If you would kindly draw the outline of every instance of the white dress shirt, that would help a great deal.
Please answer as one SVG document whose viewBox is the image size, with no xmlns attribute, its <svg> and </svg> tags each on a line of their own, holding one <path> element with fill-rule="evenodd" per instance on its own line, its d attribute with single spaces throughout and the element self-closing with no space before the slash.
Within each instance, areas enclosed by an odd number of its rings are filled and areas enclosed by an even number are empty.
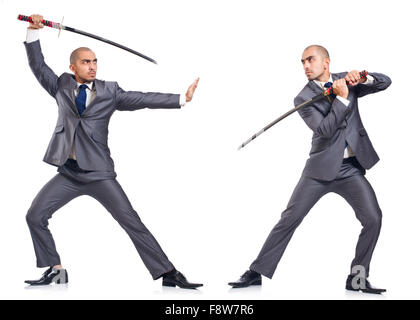
<svg viewBox="0 0 420 320">
<path fill-rule="evenodd" d="M 343 158 L 348 158 L 354 156 L 354 154 L 349 145 L 346 149 L 345 147 Z M 349 106 L 350 102 L 349 100 L 340 96 L 336 96 L 337 100 L 338 99 L 347 107 Z M 362 84 L 366 84 L 365 85 L 373 83 L 374 79 L 372 76 L 368 75 L 366 81 Z M 324 90 L 324 85 L 326 82 L 322 82 L 317 80 L 313 80 L 314 82 Z M 332 77 L 330 73 L 330 75 L 329 79 L 327 82 L 329 82 L 333 83 Z"/>
<path fill-rule="evenodd" d="M 86 109 L 87 109 L 91 101 L 95 98 L 96 94 L 96 90 L 93 85 L 93 82 L 85 84 L 89 87 L 86 90 Z M 39 29 L 27 29 L 26 43 L 36 42 L 39 38 Z M 180 93 L 180 99 L 179 104 L 182 108 L 186 103 L 186 99 L 185 95 L 181 94 Z M 74 148 L 74 144 L 73 142 L 69 158 L 76 160 L 76 157 Z M 81 83 L 78 82 L 78 86 L 77 87 L 74 91 L 75 97 L 77 97 Z"/>
</svg>

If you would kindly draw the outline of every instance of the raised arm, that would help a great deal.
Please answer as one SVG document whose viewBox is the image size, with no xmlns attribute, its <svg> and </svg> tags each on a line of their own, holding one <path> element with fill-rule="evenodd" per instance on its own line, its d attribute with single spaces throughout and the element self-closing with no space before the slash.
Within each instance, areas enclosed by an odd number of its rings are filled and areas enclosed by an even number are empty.
<svg viewBox="0 0 420 320">
<path fill-rule="evenodd" d="M 51 96 L 55 97 L 57 91 L 58 85 L 58 77 L 45 62 L 42 52 L 39 39 L 39 29 L 43 28 L 42 21 L 43 17 L 39 15 L 32 15 L 31 17 L 34 23 L 30 23 L 27 33 L 27 41 L 24 42 L 28 58 L 29 65 L 33 73 L 39 82 L 42 86 Z"/>
</svg>

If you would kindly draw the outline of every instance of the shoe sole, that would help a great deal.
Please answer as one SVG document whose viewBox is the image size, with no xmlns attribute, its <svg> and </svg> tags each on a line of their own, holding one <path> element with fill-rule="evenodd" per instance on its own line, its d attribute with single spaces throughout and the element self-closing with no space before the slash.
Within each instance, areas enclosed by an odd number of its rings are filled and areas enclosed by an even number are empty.
<svg viewBox="0 0 420 320">
<path fill-rule="evenodd" d="M 259 281 L 256 281 L 246 285 L 236 284 L 228 284 L 234 288 L 245 288 L 251 286 L 258 286 L 262 285 L 262 281 L 261 280 L 257 280 Z"/>
<path fill-rule="evenodd" d="M 351 287 L 346 287 L 346 290 L 356 292 L 360 291 L 364 293 L 373 294 L 380 294 L 386 292 L 386 290 L 375 291 L 371 291 L 363 289 L 355 289 Z"/>
<path fill-rule="evenodd" d="M 189 287 L 190 286 L 185 286 L 181 285 L 178 283 L 171 282 L 167 281 L 163 281 L 162 284 L 162 286 L 169 287 L 174 287 L 178 286 L 179 288 L 186 289 L 195 289 L 202 286 L 204 285 L 193 286 Z"/>
<path fill-rule="evenodd" d="M 67 284 L 68 282 L 61 283 L 59 280 L 57 282 L 45 283 L 38 284 L 36 283 L 32 283 L 24 282 L 27 284 L 31 286 L 47 286 L 55 283 L 56 284 Z"/>
</svg>

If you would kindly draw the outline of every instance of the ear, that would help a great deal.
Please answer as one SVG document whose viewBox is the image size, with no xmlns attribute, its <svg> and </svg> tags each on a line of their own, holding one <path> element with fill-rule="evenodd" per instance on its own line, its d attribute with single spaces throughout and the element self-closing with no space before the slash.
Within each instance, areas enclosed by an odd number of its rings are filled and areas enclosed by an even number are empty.
<svg viewBox="0 0 420 320">
<path fill-rule="evenodd" d="M 329 70 L 330 59 L 328 58 L 324 58 L 324 69 Z"/>
</svg>

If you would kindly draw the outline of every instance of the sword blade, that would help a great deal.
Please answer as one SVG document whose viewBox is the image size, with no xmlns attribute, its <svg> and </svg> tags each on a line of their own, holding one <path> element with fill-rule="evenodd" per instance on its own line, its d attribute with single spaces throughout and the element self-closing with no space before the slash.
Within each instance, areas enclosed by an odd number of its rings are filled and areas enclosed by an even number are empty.
<svg viewBox="0 0 420 320">
<path fill-rule="evenodd" d="M 285 113 L 276 119 L 259 131 L 252 136 L 238 147 L 238 151 L 239 150 L 244 147 L 248 144 L 253 140 L 263 133 L 282 120 L 300 109 L 319 100 L 320 100 L 325 97 L 325 93 L 322 93 L 302 103 L 290 110 Z"/>
<path fill-rule="evenodd" d="M 62 29 L 68 31 L 75 33 L 95 39 L 106 43 L 112 45 L 136 55 L 141 57 L 155 64 L 157 64 L 157 62 L 153 59 L 141 53 L 122 45 L 115 42 L 96 35 L 80 30 L 71 27 L 65 26 L 61 26 Z"/>
</svg>

